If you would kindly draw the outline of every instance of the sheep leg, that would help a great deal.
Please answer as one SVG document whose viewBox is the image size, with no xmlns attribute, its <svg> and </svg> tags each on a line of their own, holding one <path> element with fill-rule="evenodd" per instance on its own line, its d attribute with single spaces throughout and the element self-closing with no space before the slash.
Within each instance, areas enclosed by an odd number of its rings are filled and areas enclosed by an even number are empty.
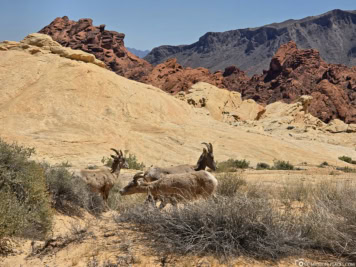
<svg viewBox="0 0 356 267">
<path fill-rule="evenodd" d="M 146 200 L 145 199 L 145 204 L 148 204 L 153 206 L 156 207 L 156 203 L 157 199 L 154 197 L 152 195 L 150 191 L 148 191 L 147 194 L 148 194 Z"/>
</svg>

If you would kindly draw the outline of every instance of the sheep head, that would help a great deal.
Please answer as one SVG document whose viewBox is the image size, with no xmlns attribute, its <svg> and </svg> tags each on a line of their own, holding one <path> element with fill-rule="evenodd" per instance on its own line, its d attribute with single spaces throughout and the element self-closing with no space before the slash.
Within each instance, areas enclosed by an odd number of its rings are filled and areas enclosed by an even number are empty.
<svg viewBox="0 0 356 267">
<path fill-rule="evenodd" d="M 117 171 L 118 169 L 118 171 L 122 168 L 129 168 L 128 164 L 125 159 L 121 150 L 119 151 L 113 148 L 110 148 L 117 154 L 115 155 L 111 155 L 112 159 L 113 157 L 113 162 L 111 168 L 111 173 L 113 173 Z"/>
<path fill-rule="evenodd" d="M 215 171 L 216 169 L 216 164 L 214 160 L 213 147 L 211 143 L 207 143 L 203 142 L 202 144 L 206 145 L 207 149 L 203 148 L 203 152 L 198 160 L 196 170 L 204 170 L 206 166 L 210 168 L 211 170 Z"/>
<path fill-rule="evenodd" d="M 135 174 L 131 182 L 119 191 L 120 195 L 129 195 L 137 193 L 142 193 L 146 192 L 146 190 L 143 186 L 148 185 L 145 183 L 139 183 L 138 180 L 142 178 L 144 178 L 144 176 L 143 172 L 140 172 Z"/>
</svg>

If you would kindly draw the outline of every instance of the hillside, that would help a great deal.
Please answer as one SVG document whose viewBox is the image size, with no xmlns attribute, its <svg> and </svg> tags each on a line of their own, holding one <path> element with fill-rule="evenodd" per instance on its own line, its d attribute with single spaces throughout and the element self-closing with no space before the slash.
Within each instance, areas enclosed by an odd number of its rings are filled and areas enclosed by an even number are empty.
<svg viewBox="0 0 356 267">
<path fill-rule="evenodd" d="M 353 258 L 340 257 L 339 251 L 353 256 L 355 244 L 354 239 L 355 173 L 351 173 L 355 165 L 339 160 L 340 155 L 356 159 L 356 125 L 334 120 L 327 124 L 308 113 L 313 97 L 303 96 L 290 104 L 276 102 L 265 107 L 252 100 L 243 100 L 240 93 L 219 88 L 204 82 L 196 83 L 184 92 L 171 95 L 156 87 L 127 79 L 107 69 L 106 64 L 96 59 L 94 55 L 62 46 L 45 34 L 31 34 L 20 42 L 7 41 L 0 43 L 0 82 L 0 139 L 36 149 L 36 160 L 56 164 L 65 163 L 63 167 L 53 166 L 50 172 L 40 169 L 47 177 L 41 192 L 52 208 L 40 219 L 50 219 L 53 212 L 53 223 L 46 238 L 11 234 L 1 239 L 0 261 L 3 267 L 22 266 L 222 266 L 292 266 L 302 255 L 306 262 L 324 261 L 349 264 Z M 95 213 L 72 199 L 87 199 L 95 209 L 101 207 L 83 185 L 69 172 L 91 165 L 101 165 L 102 156 L 109 156 L 110 147 L 128 150 L 148 166 L 152 164 L 163 166 L 186 163 L 195 163 L 202 150 L 203 141 L 213 143 L 215 159 L 219 163 L 230 158 L 250 161 L 252 167 L 261 162 L 272 164 L 277 160 L 288 161 L 299 168 L 294 170 L 257 170 L 251 168 L 233 173 L 213 173 L 219 180 L 217 198 L 210 202 L 200 201 L 173 209 L 158 210 L 142 204 L 147 196 L 120 196 L 118 190 L 131 181 L 136 170 L 123 170 L 110 194 L 109 211 Z M 157 215 L 163 215 L 171 226 L 187 226 L 189 234 L 174 235 L 174 240 L 202 233 L 223 233 L 222 239 L 211 239 L 217 249 L 243 248 L 226 258 L 219 258 L 216 252 L 198 253 L 182 242 L 187 250 L 178 254 L 171 239 L 166 239 L 162 222 Z M 16 199 L 33 204 L 16 191 L 18 182 L 23 180 L 36 185 L 27 164 L 11 165 L 18 156 L 15 145 L 12 153 L 2 153 L 2 177 L 15 182 L 9 188 L 15 192 L 15 198 L 2 197 L 11 205 L 0 206 L 0 213 L 7 215 L 11 206 L 16 211 L 17 206 L 11 200 Z M 26 216 L 36 213 L 42 207 L 38 204 L 31 210 L 25 209 Z M 175 214 L 184 220 L 178 224 L 168 217 Z M 23 189 L 28 195 L 38 195 L 38 190 Z M 226 234 L 234 234 L 231 242 L 224 245 Z M 268 252 L 279 251 L 279 246 L 282 250 L 277 259 Z M 151 233 L 158 226 L 161 239 Z M 10 196 L 6 182 L 2 192 Z M 260 258 L 259 251 L 269 254 L 267 258 Z M 239 240 L 240 233 L 252 238 Z M 73 208 L 68 210 L 59 208 L 62 204 Z M 249 246 L 259 241 L 262 247 Z M 4 217 L 2 225 L 11 225 Z M 202 241 L 205 248 L 207 239 L 204 234 Z M 24 219 L 16 214 L 18 219 L 22 225 Z M 306 240 L 313 243 L 305 248 Z M 198 230 L 190 228 L 198 223 Z M 144 228 L 145 223 L 155 227 Z M 71 213 L 79 207 L 79 213 Z M 135 218 L 141 218 L 140 224 Z"/>
<path fill-rule="evenodd" d="M 97 63 L 92 55 L 83 52 L 61 47 L 48 36 L 33 34 L 20 43 L 14 42 L 0 43 L 0 68 L 7 70 L 0 72 L 0 137 L 8 141 L 14 141 L 36 148 L 38 159 L 44 158 L 55 163 L 68 161 L 77 166 L 86 166 L 90 164 L 99 164 L 103 156 L 109 156 L 109 147 L 117 147 L 123 150 L 128 150 L 148 165 L 154 164 L 163 165 L 186 163 L 195 163 L 202 149 L 201 142 L 210 142 L 214 144 L 216 160 L 221 161 L 230 158 L 245 158 L 253 164 L 262 161 L 271 163 L 275 159 L 282 159 L 297 163 L 306 161 L 315 165 L 325 161 L 342 164 L 337 157 L 341 155 L 356 157 L 354 134 L 347 133 L 346 129 L 333 139 L 332 134 L 315 129 L 303 130 L 305 138 L 298 136 L 290 138 L 287 131 L 285 137 L 264 130 L 255 125 L 253 131 L 248 127 L 229 124 L 211 117 L 209 112 L 192 106 L 155 87 L 129 80 L 93 63 Z M 64 49 L 66 53 L 60 52 Z"/>
<path fill-rule="evenodd" d="M 223 32 L 209 32 L 204 35 L 195 43 L 188 45 L 173 46 L 165 45 L 153 49 L 145 58 L 149 62 L 155 65 L 161 63 L 170 58 L 177 58 L 178 62 L 185 67 L 204 67 L 213 72 L 217 70 L 222 70 L 229 66 L 234 65 L 250 74 L 260 74 L 264 69 L 268 69 L 269 63 L 273 55 L 281 45 L 292 40 L 301 48 L 307 49 L 312 48 L 319 50 L 322 58 L 329 63 L 340 63 L 348 66 L 352 66 L 356 65 L 356 11 L 351 11 L 334 10 L 321 15 L 308 17 L 300 20 L 288 20 L 284 22 L 271 24 L 260 27 L 234 30 Z"/>
<path fill-rule="evenodd" d="M 93 26 L 91 19 L 81 19 L 77 21 L 70 20 L 66 17 L 56 19 L 39 32 L 47 34 L 64 46 L 92 54 L 98 59 L 103 61 L 107 67 L 116 73 L 127 78 L 152 85 L 172 94 L 182 91 L 186 91 L 194 84 L 200 82 L 206 82 L 218 87 L 241 92 L 243 99 L 252 99 L 264 105 L 280 101 L 291 103 L 306 94 L 314 96 L 310 110 L 312 114 L 327 123 L 334 119 L 339 119 L 347 123 L 356 123 L 356 96 L 355 92 L 356 76 L 356 69 L 338 64 L 331 64 L 324 61 L 318 51 L 314 49 L 301 49 L 293 41 L 281 45 L 269 63 L 268 70 L 259 75 L 248 77 L 245 72 L 234 66 L 229 66 L 223 71 L 211 72 L 207 69 L 202 67 L 195 68 L 183 67 L 175 58 L 169 59 L 160 64 L 153 66 L 143 59 L 137 57 L 128 51 L 124 44 L 124 34 L 105 30 L 105 25 Z M 274 25 L 273 27 L 284 27 L 292 24 L 292 20 L 288 22 Z M 310 22 L 313 18 L 307 18 L 302 22 Z"/>
</svg>

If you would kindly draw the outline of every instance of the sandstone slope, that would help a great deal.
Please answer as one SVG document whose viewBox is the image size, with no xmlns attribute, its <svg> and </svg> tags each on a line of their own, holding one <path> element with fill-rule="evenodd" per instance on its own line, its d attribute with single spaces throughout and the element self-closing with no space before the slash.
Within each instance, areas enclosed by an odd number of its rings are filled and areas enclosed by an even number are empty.
<svg viewBox="0 0 356 267">
<path fill-rule="evenodd" d="M 216 161 L 222 161 L 231 157 L 250 160 L 252 164 L 262 161 L 270 163 L 275 159 L 289 160 L 294 163 L 305 162 L 319 164 L 324 161 L 334 164 L 345 164 L 337 159 L 341 154 L 356 158 L 356 152 L 353 147 L 344 144 L 334 145 L 325 142 L 282 138 L 278 135 L 255 133 L 248 132 L 248 128 L 234 126 L 217 120 L 203 112 L 155 87 L 129 80 L 93 63 L 84 62 L 81 58 L 73 59 L 54 52 L 59 44 L 53 43 L 38 46 L 33 43 L 29 44 L 25 42 L 8 42 L 0 44 L 0 117 L 1 137 L 8 141 L 16 141 L 23 145 L 36 147 L 38 159 L 44 158 L 56 163 L 68 160 L 76 166 L 85 166 L 89 164 L 100 164 L 101 157 L 109 155 L 109 147 L 115 147 L 136 154 L 139 160 L 149 165 L 153 164 L 164 165 L 187 163 L 195 163 L 202 149 L 201 141 L 214 143 Z"/>
</svg>

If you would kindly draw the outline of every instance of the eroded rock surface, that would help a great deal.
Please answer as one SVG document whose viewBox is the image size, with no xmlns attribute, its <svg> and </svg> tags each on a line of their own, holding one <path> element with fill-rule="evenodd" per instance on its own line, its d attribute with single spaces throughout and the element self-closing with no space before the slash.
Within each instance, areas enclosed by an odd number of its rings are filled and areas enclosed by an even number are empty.
<svg viewBox="0 0 356 267">
<path fill-rule="evenodd" d="M 124 45 L 124 40 L 125 34 L 112 31 L 105 30 L 105 25 L 95 26 L 94 27 L 92 19 L 84 18 L 77 21 L 70 20 L 67 16 L 57 18 L 47 26 L 40 30 L 39 32 L 51 36 L 52 38 L 63 46 L 93 54 L 98 59 L 105 63 L 111 70 L 120 75 L 134 80 L 138 80 L 151 70 L 152 66 L 146 61 L 129 52 Z"/>
<path fill-rule="evenodd" d="M 269 70 L 260 75 L 255 75 L 249 80 L 238 78 L 242 76 L 234 73 L 224 79 L 224 85 L 231 90 L 239 91 L 244 99 L 253 99 L 259 103 L 268 104 L 280 101 L 291 103 L 295 101 L 302 95 L 311 95 L 313 99 L 310 104 L 309 111 L 312 115 L 327 123 L 334 119 L 339 119 L 347 123 L 356 123 L 356 67 L 349 68 L 339 64 L 329 64 L 322 60 L 318 51 L 313 49 L 298 49 L 294 41 L 281 46 L 271 61 Z M 235 80 L 243 80 L 237 84 Z"/>
</svg>

